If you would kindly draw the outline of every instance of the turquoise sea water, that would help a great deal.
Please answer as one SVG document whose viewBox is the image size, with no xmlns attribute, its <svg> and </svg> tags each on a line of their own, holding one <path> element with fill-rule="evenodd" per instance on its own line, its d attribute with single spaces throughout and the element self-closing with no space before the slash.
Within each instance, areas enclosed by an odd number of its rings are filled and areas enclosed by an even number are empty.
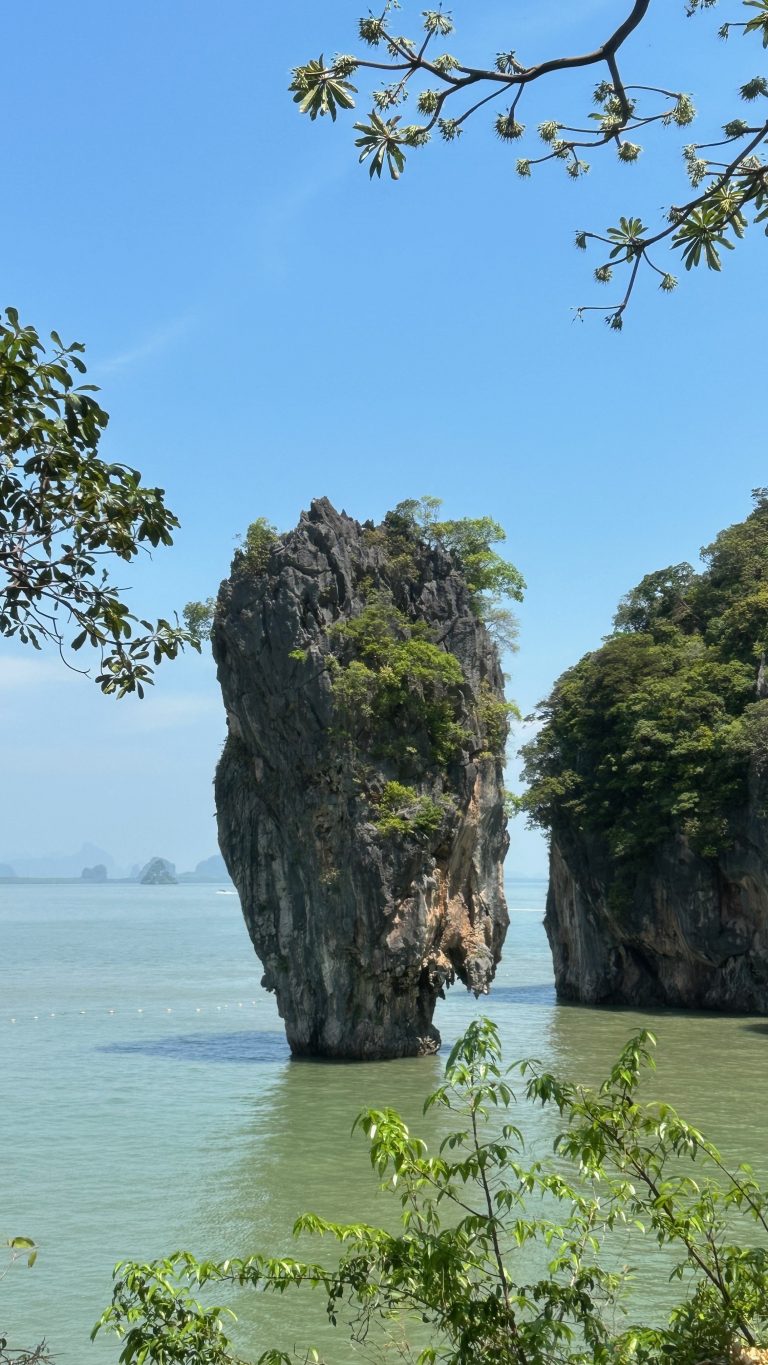
<svg viewBox="0 0 768 1365">
<path fill-rule="evenodd" d="M 332 1218 L 386 1219 L 393 1211 L 371 1174 L 363 1141 L 349 1136 L 353 1117 L 363 1105 L 396 1105 L 425 1137 L 438 1137 L 439 1116 L 420 1119 L 421 1103 L 442 1074 L 440 1058 L 362 1065 L 291 1062 L 272 997 L 258 987 L 261 972 L 242 923 L 237 898 L 209 887 L 69 886 L 0 886 L 0 934 L 3 988 L 0 1009 L 2 1193 L 0 1236 L 32 1235 L 42 1248 L 34 1269 L 16 1265 L 0 1283 L 0 1327 L 15 1343 L 33 1344 L 44 1334 L 61 1365 L 112 1365 L 120 1350 L 108 1337 L 89 1344 L 89 1329 L 110 1297 L 111 1267 L 121 1257 L 155 1257 L 183 1245 L 204 1256 L 292 1250 L 290 1229 L 297 1213 L 308 1208 Z M 518 882 L 508 885 L 512 922 L 501 969 L 491 995 L 479 1002 L 455 986 L 437 1012 L 445 1049 L 475 1013 L 490 1013 L 500 1026 L 508 1059 L 532 1054 L 557 1071 L 596 1081 L 625 1038 L 639 1026 L 651 1026 L 660 1038 L 656 1088 L 726 1149 L 768 1174 L 768 1022 L 757 1019 L 590 1010 L 556 1004 L 542 919 L 545 883 Z M 308 1309 L 290 1294 L 280 1302 L 242 1294 L 236 1301 L 239 1344 L 247 1355 L 272 1346 L 317 1341 L 339 1365 L 363 1358 L 325 1324 L 319 1299 Z M 666 1266 L 653 1250 L 641 1276 L 640 1293 L 652 1303 L 663 1297 Z M 532 1141 L 546 1144 L 555 1130 L 550 1114 L 532 1114 Z"/>
</svg>

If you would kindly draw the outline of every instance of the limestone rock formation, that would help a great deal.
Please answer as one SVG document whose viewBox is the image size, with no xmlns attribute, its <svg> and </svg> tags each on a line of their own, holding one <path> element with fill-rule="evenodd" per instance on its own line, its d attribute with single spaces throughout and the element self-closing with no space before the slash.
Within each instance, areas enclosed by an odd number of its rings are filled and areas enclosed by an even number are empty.
<svg viewBox="0 0 768 1365">
<path fill-rule="evenodd" d="M 593 1004 L 662 1005 L 768 1014 L 768 843 L 767 792 L 755 789 L 750 803 L 734 820 L 734 844 L 715 859 L 700 856 L 680 834 L 659 845 L 617 904 L 610 895 L 611 869 L 597 841 L 562 830 L 553 833 L 550 854 L 550 877 L 545 924 L 552 951 L 558 997 Z"/>
<path fill-rule="evenodd" d="M 507 844 L 502 785 L 502 750 L 507 727 L 498 651 L 477 616 L 457 561 L 442 548 L 388 535 L 388 526 L 361 525 L 321 498 L 302 516 L 296 529 L 253 554 L 241 552 L 219 594 L 212 640 L 230 731 L 215 779 L 219 839 L 269 991 L 274 992 L 295 1055 L 369 1059 L 432 1053 L 440 1044 L 432 1019 L 437 998 L 456 977 L 477 993 L 486 992 L 498 962 L 508 920 L 502 885 L 502 863 Z M 447 682 L 427 707 L 414 672 L 413 698 L 386 699 L 387 674 L 377 676 L 379 718 L 365 711 L 370 699 L 349 700 L 365 672 L 366 646 L 343 632 L 367 613 L 382 611 L 395 636 L 414 634 L 431 658 L 459 660 L 459 682 Z M 429 736 L 413 716 L 434 714 L 454 737 L 453 747 L 437 758 Z M 344 676 L 352 715 L 340 708 L 338 686 Z"/>
<path fill-rule="evenodd" d="M 97 864 L 90 867 L 83 867 L 81 874 L 81 880 L 93 883 L 102 883 L 107 881 L 108 877 L 107 869 L 104 864 Z"/>
<path fill-rule="evenodd" d="M 144 866 L 139 875 L 139 882 L 144 885 L 176 885 L 177 881 L 174 864 L 160 857 L 154 857 Z"/>
<path fill-rule="evenodd" d="M 559 997 L 578 1001 L 768 1013 L 768 686 L 765 661 L 768 632 L 768 489 L 753 490 L 753 509 L 743 521 L 723 529 L 701 552 L 702 570 L 683 562 L 650 572 L 619 602 L 612 633 L 561 676 L 539 709 L 540 727 L 525 749 L 526 803 L 530 816 L 550 834 L 551 874 L 546 916 Z"/>
</svg>

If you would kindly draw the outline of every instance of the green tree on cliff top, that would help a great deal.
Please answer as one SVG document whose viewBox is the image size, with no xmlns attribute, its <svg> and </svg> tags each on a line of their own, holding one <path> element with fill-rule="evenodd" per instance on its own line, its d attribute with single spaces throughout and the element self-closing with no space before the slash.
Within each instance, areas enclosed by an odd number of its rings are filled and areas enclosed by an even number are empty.
<svg viewBox="0 0 768 1365">
<path fill-rule="evenodd" d="M 714 856 L 731 842 L 731 817 L 747 799 L 749 775 L 768 772 L 768 706 L 764 659 L 768 646 L 768 493 L 756 489 L 754 510 L 744 521 L 725 530 L 701 552 L 705 570 L 698 574 L 684 563 L 648 575 L 619 603 L 613 635 L 563 675 L 537 713 L 543 728 L 524 751 L 529 789 L 525 801 L 532 821 L 548 829 L 569 830 L 594 836 L 608 855 L 613 874 L 645 857 L 655 845 L 679 831 L 703 854 Z"/>
</svg>

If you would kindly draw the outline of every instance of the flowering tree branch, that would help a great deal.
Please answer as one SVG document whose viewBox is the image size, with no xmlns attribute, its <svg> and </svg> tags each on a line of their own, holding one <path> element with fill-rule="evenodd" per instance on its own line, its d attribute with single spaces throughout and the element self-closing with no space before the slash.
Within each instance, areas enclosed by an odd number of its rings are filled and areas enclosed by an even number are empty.
<svg viewBox="0 0 768 1365">
<path fill-rule="evenodd" d="M 643 149 L 634 136 L 653 125 L 687 127 L 697 114 L 687 93 L 632 83 L 625 77 L 623 45 L 648 17 L 651 0 L 633 0 L 623 21 L 600 45 L 586 53 L 562 56 L 527 65 L 514 50 L 498 52 L 493 67 L 473 67 L 448 52 L 435 52 L 440 40 L 455 31 L 451 14 L 441 8 L 422 11 L 420 40 L 394 32 L 393 21 L 400 0 L 387 0 L 380 14 L 359 19 L 360 53 L 315 60 L 294 69 L 290 89 L 300 110 L 312 119 L 353 109 L 358 91 L 350 78 L 370 73 L 372 106 L 366 120 L 355 122 L 360 163 L 368 162 L 370 176 L 400 178 L 411 150 L 425 146 L 436 134 L 447 143 L 459 138 L 467 121 L 488 104 L 503 103 L 494 120 L 495 132 L 502 142 L 525 145 L 526 127 L 519 117 L 529 86 L 573 69 L 605 68 L 593 92 L 594 107 L 579 124 L 553 117 L 538 124 L 539 152 L 517 157 L 516 174 L 527 180 L 536 166 L 559 160 L 572 180 L 583 176 L 591 168 L 584 154 L 612 147 L 621 162 L 636 163 Z M 697 194 L 681 206 L 670 206 L 664 226 L 651 232 L 638 216 L 623 217 L 604 234 L 579 231 L 575 244 L 584 250 L 592 240 L 609 245 L 608 258 L 595 269 L 596 282 L 609 283 L 617 267 L 626 268 L 626 290 L 618 304 L 582 306 L 576 314 L 600 310 L 611 327 L 619 331 L 641 269 L 660 276 L 660 288 L 668 293 L 678 284 L 674 275 L 653 260 L 652 250 L 665 242 L 678 251 L 687 270 L 704 263 L 710 270 L 721 270 L 721 252 L 742 237 L 749 221 L 768 223 L 768 166 L 759 148 L 768 140 L 768 116 L 750 119 L 735 117 L 723 126 L 724 138 L 712 143 L 692 143 L 684 148 L 685 171 Z M 751 16 L 743 21 L 727 20 L 718 32 L 725 39 L 734 30 L 761 38 L 763 49 L 768 48 L 768 0 L 741 0 Z M 740 98 L 749 105 L 768 97 L 768 79 L 761 73 L 741 85 Z M 421 121 L 405 124 L 399 110 L 412 95 Z M 718 0 L 686 0 L 687 16 L 715 6 Z M 718 147 L 727 148 L 726 159 L 718 161 L 713 154 Z"/>
</svg>

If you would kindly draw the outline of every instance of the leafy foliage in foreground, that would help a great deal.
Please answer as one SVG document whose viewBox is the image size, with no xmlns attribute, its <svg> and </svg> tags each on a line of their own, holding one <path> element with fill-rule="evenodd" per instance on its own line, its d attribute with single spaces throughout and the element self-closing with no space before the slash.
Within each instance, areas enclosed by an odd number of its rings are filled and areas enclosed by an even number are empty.
<svg viewBox="0 0 768 1365">
<path fill-rule="evenodd" d="M 426 1103 L 444 1110 L 456 1126 L 433 1156 L 393 1109 L 363 1112 L 356 1124 L 368 1138 L 372 1167 L 401 1206 L 398 1232 L 358 1223 L 339 1225 L 310 1213 L 297 1220 L 295 1234 L 330 1238 L 340 1250 L 332 1264 L 257 1256 L 221 1262 L 201 1262 L 185 1251 L 151 1264 L 123 1263 L 116 1268 L 113 1300 L 94 1330 L 112 1330 L 123 1340 L 122 1365 L 234 1365 L 223 1308 L 200 1305 L 198 1291 L 223 1284 L 279 1293 L 312 1285 L 325 1293 L 329 1320 L 373 1349 L 377 1326 L 413 1328 L 426 1347 L 400 1345 L 401 1359 L 428 1365 L 651 1365 L 760 1360 L 768 1337 L 768 1198 L 747 1166 L 729 1169 L 717 1149 L 666 1104 L 641 1100 L 639 1089 L 644 1070 L 652 1065 L 653 1037 L 645 1031 L 628 1042 L 603 1085 L 596 1090 L 559 1079 L 529 1060 L 503 1068 L 497 1030 L 490 1020 L 474 1021 L 448 1057 L 445 1082 Z M 653 1257 L 653 1243 L 673 1251 L 681 1298 L 665 1325 L 632 1324 L 617 1311 L 630 1272 L 607 1268 L 624 1261 L 628 1236 L 640 1242 L 640 1256 Z M 508 1118 L 518 1099 L 555 1108 L 562 1119 L 554 1161 L 525 1161 L 523 1134 Z M 268 1349 L 259 1356 L 260 1365 L 325 1359 L 311 1349 L 296 1356 Z M 753 1226 L 756 1245 L 744 1232 Z"/>
<path fill-rule="evenodd" d="M 49 1354 L 47 1346 L 44 1340 L 34 1347 L 27 1348 L 9 1345 L 5 1327 L 0 1324 L 0 1365 L 53 1365 L 53 1357 Z M 26 1236 L 17 1235 L 7 1239 L 5 1244 L 8 1249 L 7 1265 L 0 1271 L 0 1281 L 4 1280 L 6 1276 L 16 1263 L 21 1262 L 29 1268 L 33 1267 L 37 1259 L 38 1248 L 33 1239 Z"/>
<path fill-rule="evenodd" d="M 199 641 L 187 630 L 162 618 L 153 624 L 131 614 L 105 563 L 114 558 L 129 563 L 143 550 L 171 544 L 178 521 L 165 505 L 163 489 L 144 487 L 139 472 L 122 464 L 104 462 L 97 450 L 109 417 L 93 398 L 94 386 L 75 382 L 85 371 L 81 343 L 66 345 L 52 332 L 53 351 L 47 352 L 35 328 L 21 326 L 15 309 L 6 309 L 6 323 L 0 323 L 0 634 L 40 649 L 42 643 L 53 643 L 64 660 L 66 647 L 75 652 L 87 644 L 99 653 L 101 667 L 96 680 L 103 692 L 120 696 L 134 691 L 141 697 L 155 667 L 165 658 L 174 658 L 186 643 L 199 649 Z"/>
<path fill-rule="evenodd" d="M 746 520 L 727 529 L 701 551 L 706 570 L 697 575 L 689 564 L 679 564 L 648 575 L 619 605 L 613 636 L 559 679 L 550 697 L 538 709 L 543 728 L 524 751 L 529 789 L 524 802 L 533 821 L 549 829 L 577 831 L 595 837 L 606 851 L 618 878 L 660 842 L 681 831 L 702 854 L 714 856 L 731 842 L 731 817 L 747 799 L 749 774 L 768 771 L 768 699 L 760 683 L 763 656 L 768 647 L 768 492 L 755 490 L 755 508 Z"/>
<path fill-rule="evenodd" d="M 6 1339 L 0 1335 L 0 1365 L 54 1365 L 55 1360 L 44 1341 L 36 1347 L 30 1348 L 18 1348 L 10 1347 Z"/>
<path fill-rule="evenodd" d="M 366 120 L 355 122 L 360 163 L 368 163 L 370 176 L 400 178 L 409 154 L 435 138 L 455 144 L 471 118 L 492 107 L 490 126 L 504 148 L 516 152 L 515 170 L 526 181 L 538 166 L 551 162 L 560 165 L 571 180 L 578 180 L 591 169 L 587 157 L 607 149 L 624 165 L 636 164 L 644 149 L 636 139 L 659 128 L 688 129 L 697 113 L 688 93 L 627 80 L 623 47 L 639 26 L 653 44 L 653 11 L 648 0 L 625 0 L 619 25 L 589 52 L 563 55 L 557 43 L 555 55 L 535 62 L 526 61 L 518 44 L 509 51 L 510 32 L 504 34 L 505 47 L 488 66 L 469 63 L 439 47 L 454 31 L 453 15 L 441 9 L 420 11 L 420 34 L 400 33 L 398 12 L 409 7 L 400 0 L 385 0 L 380 14 L 363 17 L 358 22 L 358 51 L 325 60 L 324 56 L 294 68 L 290 89 L 301 112 L 316 117 L 354 109 L 357 89 L 350 78 L 369 78 L 372 106 Z M 683 145 L 683 161 L 693 194 L 668 209 L 665 223 L 653 231 L 636 216 L 623 216 L 603 233 L 578 231 L 575 244 L 584 250 L 592 240 L 608 247 L 607 257 L 593 272 L 598 283 L 607 284 L 619 268 L 627 280 L 623 297 L 607 307 L 596 306 L 614 330 L 620 330 L 641 266 L 666 294 L 678 285 L 675 276 L 655 262 L 656 248 L 669 245 L 679 253 L 686 271 L 703 264 L 712 271 L 721 270 L 722 254 L 744 236 L 749 216 L 768 231 L 768 168 L 761 149 L 768 135 L 764 101 L 768 94 L 768 78 L 760 71 L 741 84 L 739 113 L 711 132 L 709 140 Z M 599 78 L 592 91 L 592 107 L 579 116 L 545 118 L 531 134 L 522 121 L 531 86 L 551 83 L 564 73 L 597 68 Z M 736 31 L 768 47 L 768 0 L 741 0 L 749 14 L 740 21 L 728 17 L 718 31 L 722 40 Z M 718 0 L 684 0 L 687 17 L 712 9 Z M 402 110 L 410 98 L 415 106 L 416 122 L 404 122 Z"/>
</svg>

